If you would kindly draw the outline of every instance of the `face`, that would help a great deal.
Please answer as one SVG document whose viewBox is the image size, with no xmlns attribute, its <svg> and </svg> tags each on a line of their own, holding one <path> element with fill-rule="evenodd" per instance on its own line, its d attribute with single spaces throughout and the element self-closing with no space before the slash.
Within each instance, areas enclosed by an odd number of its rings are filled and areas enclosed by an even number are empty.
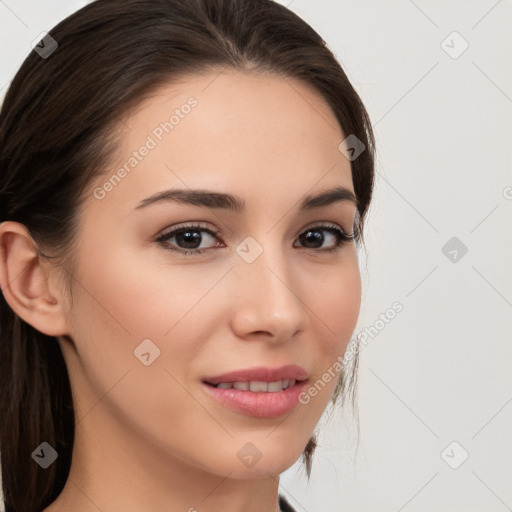
<svg viewBox="0 0 512 512">
<path fill-rule="evenodd" d="M 80 217 L 79 243 L 72 273 L 73 304 L 67 313 L 70 339 L 59 339 L 69 371 L 75 404 L 79 438 L 100 441 L 100 432 L 169 464 L 244 479 L 281 473 L 298 459 L 334 391 L 333 367 L 343 354 L 358 320 L 361 285 L 355 242 L 340 237 L 351 234 L 357 208 L 351 200 L 343 199 L 312 208 L 298 209 L 307 198 L 338 186 L 354 192 L 349 160 L 337 149 L 345 138 L 332 111 L 317 93 L 300 82 L 275 75 L 217 71 L 160 89 L 121 124 L 118 158 L 89 189 Z M 234 209 L 218 195 L 187 202 L 185 195 L 163 198 L 160 193 L 197 190 L 236 196 L 244 208 Z M 262 391 L 257 382 L 287 380 L 307 380 L 283 391 Z M 219 379 L 229 383 L 218 388 L 204 382 L 237 370 L 248 370 L 267 367 L 263 372 Z M 279 368 L 289 365 L 301 367 L 304 375 L 279 373 Z M 248 390 L 228 388 L 231 381 L 250 382 Z M 322 383 L 312 394 L 307 391 L 324 376 Z"/>
</svg>

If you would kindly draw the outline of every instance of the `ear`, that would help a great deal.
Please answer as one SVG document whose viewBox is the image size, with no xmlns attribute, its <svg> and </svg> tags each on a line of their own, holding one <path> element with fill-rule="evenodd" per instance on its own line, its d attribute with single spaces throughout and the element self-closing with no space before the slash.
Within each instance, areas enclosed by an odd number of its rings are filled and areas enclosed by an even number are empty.
<svg viewBox="0 0 512 512">
<path fill-rule="evenodd" d="M 69 334 L 66 318 L 63 296 L 61 291 L 50 277 L 52 268 L 48 261 L 37 252 L 37 245 L 24 225 L 13 221 L 0 222 L 0 285 L 5 299 L 14 312 L 22 319 L 39 331 L 50 336 L 57 336 Z"/>
</svg>

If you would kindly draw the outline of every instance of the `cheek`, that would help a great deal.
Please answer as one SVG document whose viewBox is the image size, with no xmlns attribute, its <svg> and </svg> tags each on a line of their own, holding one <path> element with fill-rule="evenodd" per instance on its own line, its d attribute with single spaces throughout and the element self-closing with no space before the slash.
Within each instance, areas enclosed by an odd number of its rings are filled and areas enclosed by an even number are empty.
<svg viewBox="0 0 512 512">
<path fill-rule="evenodd" d="M 198 357 L 207 338 L 213 336 L 212 329 L 218 319 L 219 300 L 214 287 L 226 269 L 211 270 L 206 267 L 200 272 L 195 265 L 174 265 L 128 252 L 119 241 L 116 246 L 112 241 L 111 245 L 104 244 L 102 253 L 88 249 L 89 258 L 82 257 L 76 275 L 77 284 L 74 291 L 74 318 L 71 336 L 76 340 L 80 369 L 85 389 L 92 388 L 93 394 L 101 396 L 110 389 L 130 370 L 127 380 L 139 382 L 127 396 L 139 397 L 138 403 L 152 403 L 159 394 L 163 402 L 172 402 L 166 397 L 174 394 L 172 401 L 178 408 L 187 405 L 179 402 L 183 392 L 172 376 L 182 382 L 191 375 L 195 375 Z M 86 409 L 95 398 L 83 393 Z"/>
<path fill-rule="evenodd" d="M 312 350 L 315 372 L 311 375 L 310 384 L 305 390 L 305 395 L 302 402 L 310 411 L 312 417 L 320 417 L 335 389 L 343 367 L 345 372 L 349 371 L 348 367 L 342 366 L 343 357 L 354 332 L 359 317 L 361 297 L 361 282 L 358 264 L 354 252 L 354 258 L 347 258 L 345 265 L 340 265 L 336 272 L 331 271 L 319 276 L 319 286 L 308 295 L 307 303 L 313 312 L 311 318 L 315 318 L 315 346 Z"/>
<path fill-rule="evenodd" d="M 341 264 L 336 271 L 331 270 L 319 273 L 318 286 L 308 294 L 308 305 L 316 315 L 318 328 L 322 328 L 326 335 L 321 338 L 322 353 L 331 358 L 336 357 L 344 352 L 357 324 L 360 310 L 361 296 L 361 282 L 358 264 L 354 253 L 349 255 L 342 266 Z"/>
<path fill-rule="evenodd" d="M 127 334 L 134 340 L 154 337 L 160 339 L 172 334 L 183 322 L 190 323 L 190 319 L 196 320 L 195 307 L 201 301 L 219 278 L 216 271 L 205 271 L 200 275 L 193 265 L 173 265 L 170 257 L 168 264 L 165 258 L 154 259 L 143 251 L 130 251 L 130 246 L 123 250 L 123 242 L 113 242 L 111 246 L 103 250 L 102 254 L 95 254 L 91 251 L 92 256 L 82 263 L 77 274 L 80 281 L 86 284 L 82 294 L 81 316 L 98 319 L 99 324 L 90 326 L 95 330 L 99 328 L 108 332 L 119 333 L 125 338 Z M 144 250 L 150 253 L 153 249 L 149 248 Z"/>
<path fill-rule="evenodd" d="M 130 426 L 125 435 L 133 435 L 135 440 L 154 438 L 162 448 L 171 447 L 175 453 L 185 459 L 191 445 L 200 454 L 208 452 L 209 437 L 204 435 L 205 429 L 209 429 L 212 436 L 224 439 L 225 431 L 205 413 L 204 409 L 188 389 L 188 369 L 192 369 L 198 356 L 199 345 L 204 343 L 205 334 L 212 331 L 200 327 L 213 325 L 210 317 L 206 318 L 214 304 L 214 299 L 202 300 L 219 278 L 211 272 L 203 279 L 192 270 L 192 266 L 143 269 L 114 251 L 105 251 L 104 257 L 91 257 L 77 271 L 77 281 L 87 284 L 87 288 L 76 284 L 74 294 L 75 319 L 73 325 L 73 337 L 77 346 L 78 356 L 67 359 L 76 389 L 75 402 L 79 418 L 108 427 L 107 418 L 114 416 L 120 420 L 118 424 Z M 150 343 L 143 352 L 149 352 L 151 363 L 146 366 L 134 353 L 145 338 L 153 341 L 157 350 Z M 161 351 L 153 360 L 154 350 Z"/>
</svg>

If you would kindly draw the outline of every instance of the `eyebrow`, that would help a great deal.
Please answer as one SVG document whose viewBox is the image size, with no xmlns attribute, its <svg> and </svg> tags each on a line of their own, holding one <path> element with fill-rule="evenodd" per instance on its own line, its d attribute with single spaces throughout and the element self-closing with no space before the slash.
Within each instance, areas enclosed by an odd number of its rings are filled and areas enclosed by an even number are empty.
<svg viewBox="0 0 512 512">
<path fill-rule="evenodd" d="M 243 212 L 245 208 L 245 201 L 234 195 L 206 190 L 200 189 L 196 190 L 192 189 L 171 189 L 156 193 L 144 199 L 137 205 L 135 209 L 141 209 L 160 202 L 174 202 L 182 204 L 188 204 L 206 208 L 223 209 L 239 213 Z M 327 206 L 342 201 L 348 201 L 353 203 L 358 207 L 358 201 L 353 192 L 345 187 L 339 186 L 334 188 L 305 196 L 302 200 L 298 208 L 299 212 L 307 211 L 318 208 Z"/>
</svg>

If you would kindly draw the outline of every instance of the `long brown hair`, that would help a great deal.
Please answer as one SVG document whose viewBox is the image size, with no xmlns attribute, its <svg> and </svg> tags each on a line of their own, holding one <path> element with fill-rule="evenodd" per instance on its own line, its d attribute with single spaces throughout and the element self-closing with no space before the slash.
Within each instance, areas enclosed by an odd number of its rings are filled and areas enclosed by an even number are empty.
<svg viewBox="0 0 512 512">
<path fill-rule="evenodd" d="M 59 23 L 49 33 L 58 46 L 45 59 L 35 48 L 26 58 L 9 87 L 0 112 L 0 222 L 10 220 L 24 224 L 40 248 L 58 258 L 71 256 L 76 240 L 79 208 L 84 200 L 83 193 L 90 181 L 104 171 L 116 146 L 115 126 L 124 115 L 158 87 L 181 77 L 215 68 L 268 71 L 299 79 L 315 88 L 333 110 L 344 133 L 356 136 L 365 146 L 364 152 L 350 163 L 360 219 L 358 240 L 362 239 L 363 225 L 372 195 L 374 179 L 374 138 L 368 115 L 361 100 L 338 62 L 321 37 L 296 14 L 272 0 L 96 0 Z M 6 512 L 38 512 L 54 501 L 61 491 L 69 474 L 74 437 L 74 409 L 67 370 L 57 339 L 43 334 L 17 316 L 0 295 L 0 444 L 3 488 Z M 45 440 L 59 453 L 56 462 L 43 471 L 30 455 Z M 357 350 L 349 377 L 342 369 L 333 398 L 350 391 L 355 402 Z M 316 441 L 313 435 L 302 454 L 309 475 Z"/>
</svg>

